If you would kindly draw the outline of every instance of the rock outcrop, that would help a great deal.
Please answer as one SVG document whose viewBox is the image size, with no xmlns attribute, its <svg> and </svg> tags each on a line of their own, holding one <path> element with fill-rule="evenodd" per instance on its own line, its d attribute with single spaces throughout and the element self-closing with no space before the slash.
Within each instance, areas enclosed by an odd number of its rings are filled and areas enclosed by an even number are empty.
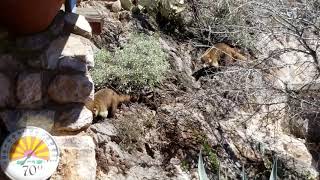
<svg viewBox="0 0 320 180">
<path fill-rule="evenodd" d="M 6 50 L 0 54 L 0 70 L 1 92 L 0 96 L 1 118 L 9 131 L 13 130 L 24 125 L 39 125 L 47 130 L 51 132 L 59 131 L 68 129 L 68 131 L 77 131 L 89 126 L 92 121 L 92 114 L 88 111 L 83 111 L 78 107 L 83 107 L 86 100 L 93 97 L 94 91 L 94 86 L 88 70 L 94 66 L 93 47 L 92 43 L 87 39 L 81 36 L 91 36 L 91 31 L 89 27 L 77 27 L 80 20 L 74 17 L 74 23 L 72 17 L 78 15 L 66 13 L 61 11 L 47 31 L 32 35 L 12 38 L 8 36 L 5 40 L 9 45 Z M 82 17 L 83 24 L 86 20 Z M 73 23 L 73 29 L 69 26 Z M 63 120 L 63 127 L 60 125 Z M 75 32 L 80 35 L 73 34 Z M 72 105 L 77 103 L 77 106 Z"/>
<path fill-rule="evenodd" d="M 61 155 L 59 165 L 56 173 L 51 176 L 50 180 L 63 180 L 67 179 L 70 180 L 96 180 L 96 168 L 97 164 L 95 158 L 95 145 L 91 137 L 87 136 L 65 136 L 63 137 L 55 137 L 57 143 L 59 147 Z"/>
</svg>

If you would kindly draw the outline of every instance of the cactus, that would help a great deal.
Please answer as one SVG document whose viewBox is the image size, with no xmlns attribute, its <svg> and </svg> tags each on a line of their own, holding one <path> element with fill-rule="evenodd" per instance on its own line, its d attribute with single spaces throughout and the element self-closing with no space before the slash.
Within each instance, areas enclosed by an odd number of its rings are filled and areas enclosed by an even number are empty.
<svg viewBox="0 0 320 180">
<path fill-rule="evenodd" d="M 185 4 L 184 0 L 140 0 L 138 4 L 142 6 L 146 9 L 151 13 L 155 14 L 154 15 L 158 12 L 164 17 L 168 19 L 172 19 L 173 18 L 178 14 L 185 10 Z"/>
</svg>

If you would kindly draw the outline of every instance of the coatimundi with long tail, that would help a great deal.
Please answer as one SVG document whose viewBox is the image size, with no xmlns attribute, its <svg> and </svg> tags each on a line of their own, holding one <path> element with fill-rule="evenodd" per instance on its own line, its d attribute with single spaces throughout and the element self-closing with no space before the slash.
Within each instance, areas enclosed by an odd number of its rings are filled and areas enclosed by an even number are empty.
<svg viewBox="0 0 320 180">
<path fill-rule="evenodd" d="M 123 103 L 132 101 L 133 102 L 138 100 L 138 98 L 134 96 L 117 94 L 114 90 L 107 88 L 100 90 L 96 92 L 94 96 L 94 100 L 86 103 L 86 107 L 93 112 L 94 117 L 100 116 L 104 118 L 111 117 L 115 115 L 116 110 L 120 104 L 121 105 Z"/>
<path fill-rule="evenodd" d="M 207 50 L 200 58 L 202 62 L 211 66 L 218 67 L 223 63 L 225 65 L 231 64 L 237 60 L 248 60 L 246 59 L 248 58 L 241 54 L 237 48 L 233 48 L 228 45 L 224 43 L 217 43 L 212 47 Z"/>
</svg>

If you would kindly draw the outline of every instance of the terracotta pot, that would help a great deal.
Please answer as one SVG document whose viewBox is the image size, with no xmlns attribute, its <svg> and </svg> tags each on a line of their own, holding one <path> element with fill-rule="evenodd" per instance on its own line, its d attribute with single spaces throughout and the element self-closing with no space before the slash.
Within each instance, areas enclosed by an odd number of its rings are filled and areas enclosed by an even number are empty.
<svg viewBox="0 0 320 180">
<path fill-rule="evenodd" d="M 64 0 L 2 0 L 0 4 L 0 22 L 9 28 L 10 30 L 20 34 L 25 34 L 34 33 L 45 30 L 50 24 L 54 18 L 57 14 L 62 4 L 63 4 Z"/>
</svg>

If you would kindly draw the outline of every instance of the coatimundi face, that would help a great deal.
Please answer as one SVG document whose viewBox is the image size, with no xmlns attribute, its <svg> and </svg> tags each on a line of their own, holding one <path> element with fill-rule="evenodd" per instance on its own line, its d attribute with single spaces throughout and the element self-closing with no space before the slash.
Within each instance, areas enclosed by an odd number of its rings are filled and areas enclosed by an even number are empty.
<svg viewBox="0 0 320 180">
<path fill-rule="evenodd" d="M 219 65 L 218 60 L 218 56 L 220 59 L 220 55 L 216 54 L 218 53 L 215 49 L 211 48 L 209 49 L 202 55 L 200 59 L 203 64 L 206 65 L 218 67 Z"/>
<path fill-rule="evenodd" d="M 213 47 L 211 48 L 210 48 L 202 55 L 200 59 L 201 61 L 204 65 L 205 66 L 209 66 L 207 65 L 217 67 L 219 66 L 218 60 L 219 61 L 221 55 L 221 51 L 220 53 L 219 50 L 214 47 Z"/>
<path fill-rule="evenodd" d="M 99 111 L 97 107 L 93 107 L 92 112 L 94 117 L 97 117 L 99 115 Z"/>
<path fill-rule="evenodd" d="M 94 107 L 92 112 L 94 117 L 96 117 L 100 116 L 104 118 L 107 118 L 109 113 L 107 109 L 101 110 L 98 109 L 100 108 Z"/>
</svg>

